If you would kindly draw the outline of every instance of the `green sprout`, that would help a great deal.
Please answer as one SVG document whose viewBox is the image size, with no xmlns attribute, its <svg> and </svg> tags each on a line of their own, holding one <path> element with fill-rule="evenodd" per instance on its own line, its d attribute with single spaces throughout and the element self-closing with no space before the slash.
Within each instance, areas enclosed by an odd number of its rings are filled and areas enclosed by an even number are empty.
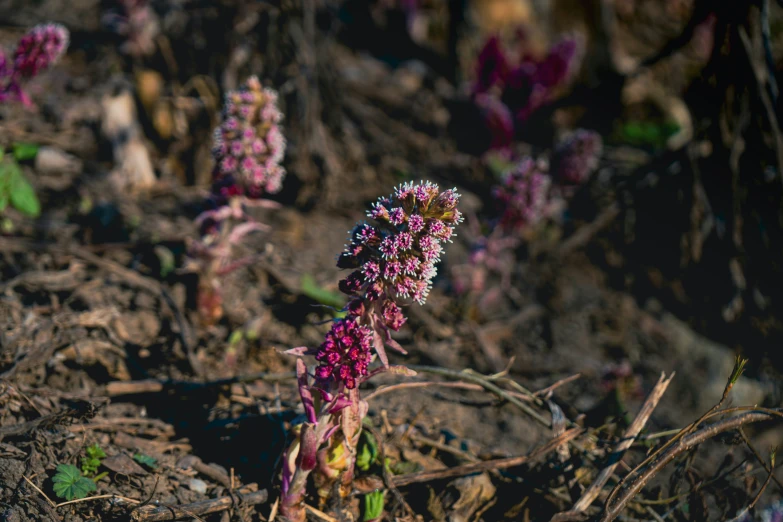
<svg viewBox="0 0 783 522">
<path fill-rule="evenodd" d="M 364 510 L 362 521 L 365 522 L 369 522 L 379 520 L 384 510 L 384 491 L 380 490 L 376 490 L 363 496 L 363 512 Z"/>
<path fill-rule="evenodd" d="M 107 457 L 105 453 L 97 444 L 93 444 L 85 449 L 85 456 L 81 458 L 81 470 L 84 475 L 88 477 L 94 477 L 95 482 L 107 474 L 106 473 L 96 476 L 97 472 L 102 460 Z"/>
</svg>

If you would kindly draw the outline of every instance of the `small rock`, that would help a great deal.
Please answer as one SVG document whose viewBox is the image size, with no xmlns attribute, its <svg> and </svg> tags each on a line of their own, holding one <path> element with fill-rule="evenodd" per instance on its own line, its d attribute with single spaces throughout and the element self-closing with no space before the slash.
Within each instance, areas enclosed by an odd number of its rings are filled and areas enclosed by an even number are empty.
<svg viewBox="0 0 783 522">
<path fill-rule="evenodd" d="M 35 170 L 41 174 L 75 175 L 81 173 L 84 164 L 78 158 L 59 149 L 52 147 L 44 146 L 39 148 L 35 158 Z"/>
<path fill-rule="evenodd" d="M 207 486 L 206 482 L 196 478 L 192 478 L 189 482 L 188 487 L 194 492 L 202 494 L 206 494 Z"/>
</svg>

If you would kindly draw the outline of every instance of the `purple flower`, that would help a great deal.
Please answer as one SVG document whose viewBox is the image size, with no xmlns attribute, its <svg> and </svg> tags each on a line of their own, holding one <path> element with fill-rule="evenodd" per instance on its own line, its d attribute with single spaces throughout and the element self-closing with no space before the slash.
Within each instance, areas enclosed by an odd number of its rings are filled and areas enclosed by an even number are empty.
<svg viewBox="0 0 783 522">
<path fill-rule="evenodd" d="M 398 207 L 391 210 L 389 214 L 389 221 L 395 225 L 399 225 L 403 224 L 406 217 L 405 212 L 402 208 Z"/>
<path fill-rule="evenodd" d="M 399 330 L 406 320 L 399 307 L 391 299 L 384 302 L 382 309 L 382 315 L 385 325 L 389 328 L 395 331 Z"/>
<path fill-rule="evenodd" d="M 553 152 L 551 163 L 551 170 L 553 178 L 559 183 L 565 185 L 579 185 L 585 183 L 598 166 L 598 162 L 601 154 L 603 145 L 600 135 L 592 131 L 580 129 L 572 133 L 557 146 Z"/>
<path fill-rule="evenodd" d="M 14 53 L 14 73 L 26 78 L 30 78 L 36 75 L 42 70 L 47 68 L 58 60 L 66 50 L 69 40 L 69 31 L 60 24 L 45 24 L 36 26 L 21 38 Z"/>
<path fill-rule="evenodd" d="M 421 231 L 425 226 L 425 222 L 421 215 L 414 214 L 409 217 L 408 224 L 408 228 L 411 233 L 417 233 Z"/>
<path fill-rule="evenodd" d="M 250 77 L 240 89 L 227 93 L 223 114 L 223 122 L 215 131 L 213 155 L 219 168 L 215 170 L 214 176 L 216 183 L 230 174 L 240 192 L 252 197 L 259 197 L 266 193 L 274 193 L 280 190 L 285 171 L 279 164 L 284 156 L 286 143 L 278 124 L 282 117 L 277 105 L 277 94 L 271 89 L 263 88 L 256 77 Z M 233 157 L 237 161 L 228 161 Z"/>
<path fill-rule="evenodd" d="M 455 189 L 440 191 L 437 185 L 427 182 L 417 184 L 405 183 L 398 187 L 390 197 L 379 199 L 367 215 L 378 223 L 374 226 L 362 223 L 354 232 L 350 243 L 338 261 L 338 266 L 346 267 L 361 266 L 360 270 L 366 279 L 366 283 L 377 282 L 381 288 L 374 288 L 373 293 L 379 297 L 384 294 L 391 298 L 398 297 L 412 298 L 419 303 L 423 303 L 430 289 L 433 271 L 425 271 L 424 267 L 437 260 L 441 251 L 440 242 L 449 240 L 453 234 L 455 226 L 463 220 L 462 216 L 456 208 L 460 196 Z M 371 247 L 356 254 L 355 247 L 364 245 Z"/>
<path fill-rule="evenodd" d="M 537 224 L 544 216 L 549 202 L 549 192 L 551 181 L 542 164 L 538 163 L 531 158 L 525 158 L 514 167 L 504 176 L 502 184 L 494 189 L 493 193 L 501 208 L 500 224 L 507 229 L 517 229 Z"/>
<path fill-rule="evenodd" d="M 22 88 L 22 82 L 33 77 L 56 62 L 64 53 L 68 45 L 69 39 L 69 34 L 66 28 L 58 24 L 42 24 L 34 27 L 19 40 L 12 59 L 7 58 L 2 49 L 0 49 L 0 102 L 7 101 L 20 101 L 27 106 L 33 104 Z"/>
<path fill-rule="evenodd" d="M 332 378 L 343 382 L 348 389 L 356 388 L 357 379 L 368 374 L 367 369 L 371 359 L 372 330 L 368 327 L 361 325 L 355 316 L 349 316 L 335 322 L 327 334 L 323 343 L 316 354 L 316 360 L 321 363 L 316 369 L 316 377 L 320 380 L 325 381 Z"/>
</svg>

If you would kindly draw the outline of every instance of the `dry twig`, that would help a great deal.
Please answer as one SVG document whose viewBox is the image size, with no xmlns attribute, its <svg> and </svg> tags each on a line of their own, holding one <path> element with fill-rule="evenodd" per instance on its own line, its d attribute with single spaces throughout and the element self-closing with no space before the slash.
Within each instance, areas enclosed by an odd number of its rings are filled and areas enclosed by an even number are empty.
<svg viewBox="0 0 783 522">
<path fill-rule="evenodd" d="M 772 419 L 772 415 L 766 412 L 756 411 L 751 411 L 710 425 L 690 435 L 678 439 L 677 443 L 672 446 L 656 460 L 625 489 L 614 503 L 610 504 L 611 498 L 607 500 L 601 522 L 610 522 L 617 518 L 625 507 L 642 488 L 659 472 L 669 463 L 684 452 L 724 432 L 734 430 L 748 424 Z"/>
<path fill-rule="evenodd" d="M 443 470 L 425 471 L 397 476 L 393 477 L 393 484 L 397 487 L 418 483 L 449 478 L 498 469 L 505 469 L 521 465 L 541 457 L 574 439 L 584 431 L 580 428 L 572 428 L 556 438 L 537 448 L 527 455 L 484 461 L 455 467 Z"/>
<path fill-rule="evenodd" d="M 635 419 L 627 429 L 621 441 L 617 446 L 611 456 L 609 465 L 605 467 L 591 485 L 574 505 L 571 511 L 578 512 L 584 512 L 598 496 L 618 465 L 626 451 L 634 442 L 658 404 L 675 374 L 671 374 L 668 378 L 662 373 L 658 381 L 646 400 Z"/>
<path fill-rule="evenodd" d="M 235 493 L 235 496 L 228 496 L 177 506 L 146 506 L 135 511 L 131 515 L 131 519 L 135 522 L 151 522 L 168 521 L 195 517 L 227 510 L 233 507 L 238 501 L 247 505 L 253 505 L 266 502 L 268 498 L 268 493 L 266 489 L 250 493 Z"/>
</svg>

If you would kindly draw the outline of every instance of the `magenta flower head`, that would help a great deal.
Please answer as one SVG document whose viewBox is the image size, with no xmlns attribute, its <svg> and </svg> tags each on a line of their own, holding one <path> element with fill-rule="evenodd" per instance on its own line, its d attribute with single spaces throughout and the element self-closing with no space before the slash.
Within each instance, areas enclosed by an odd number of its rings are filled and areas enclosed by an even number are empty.
<svg viewBox="0 0 783 522">
<path fill-rule="evenodd" d="M 29 78 L 36 76 L 39 72 L 47 68 L 58 60 L 64 54 L 69 42 L 69 31 L 61 25 L 51 23 L 36 26 L 21 38 L 14 53 L 14 73 L 22 77 Z"/>
<path fill-rule="evenodd" d="M 368 374 L 367 370 L 371 359 L 372 331 L 368 326 L 362 326 L 357 317 L 350 315 L 335 322 L 325 338 L 316 355 L 316 359 L 321 363 L 316 369 L 316 378 L 320 381 L 326 381 L 333 378 L 344 383 L 347 388 L 352 389 L 356 387 L 357 379 Z"/>
<path fill-rule="evenodd" d="M 229 179 L 237 191 L 251 197 L 259 197 L 266 193 L 275 193 L 280 190 L 285 171 L 280 164 L 285 152 L 286 143 L 279 125 L 282 115 L 277 106 L 278 95 L 274 90 L 262 87 L 257 77 L 250 77 L 240 89 L 230 92 L 226 96 L 222 122 L 215 132 L 213 152 L 216 164 L 214 177 L 217 183 L 225 185 L 225 180 Z"/>
<path fill-rule="evenodd" d="M 0 102 L 9 101 L 21 101 L 24 105 L 31 106 L 32 102 L 22 87 L 22 82 L 35 76 L 58 60 L 66 50 L 69 38 L 69 32 L 63 26 L 56 24 L 46 24 L 36 26 L 21 38 L 12 57 L 6 56 L 0 48 Z"/>
<path fill-rule="evenodd" d="M 384 366 L 389 367 L 384 346 L 405 352 L 391 337 L 389 332 L 399 330 L 406 320 L 401 307 L 404 301 L 412 300 L 422 305 L 427 298 L 442 250 L 442 243 L 451 241 L 455 226 L 464 219 L 457 208 L 460 196 L 455 189 L 442 191 L 432 182 L 404 183 L 392 195 L 379 199 L 368 213 L 374 224 L 360 223 L 352 230 L 350 241 L 338 259 L 337 267 L 354 269 L 339 285 L 340 290 L 353 297 L 344 310 L 348 315 L 334 323 L 323 344 L 314 352 L 319 364 L 314 375 L 323 389 L 329 388 L 328 383 L 343 385 L 349 389 L 355 388 L 367 372 L 374 348 Z"/>
<path fill-rule="evenodd" d="M 601 136 L 595 132 L 583 129 L 578 129 L 565 138 L 553 151 L 551 163 L 551 172 L 557 183 L 563 185 L 579 185 L 585 183 L 598 166 L 603 147 Z"/>
<path fill-rule="evenodd" d="M 494 189 L 494 195 L 502 210 L 500 221 L 501 226 L 507 229 L 519 229 L 536 224 L 545 216 L 549 203 L 551 180 L 546 171 L 546 165 L 527 157 L 518 163 L 508 172 L 504 176 L 502 183 Z"/>
<path fill-rule="evenodd" d="M 386 299 L 396 300 L 409 298 L 420 304 L 425 303 L 442 249 L 442 243 L 450 241 L 455 227 L 464 219 L 456 207 L 460 197 L 455 189 L 440 191 L 437 185 L 427 182 L 422 182 L 417 185 L 410 183 L 403 184 L 390 196 L 378 200 L 367 214 L 376 224 L 358 224 L 352 233 L 351 240 L 338 260 L 338 267 L 357 269 L 342 282 L 341 289 L 348 294 L 359 296 L 371 302 Z M 390 325 L 400 323 L 394 312 L 390 311 L 385 314 L 390 318 Z"/>
</svg>

